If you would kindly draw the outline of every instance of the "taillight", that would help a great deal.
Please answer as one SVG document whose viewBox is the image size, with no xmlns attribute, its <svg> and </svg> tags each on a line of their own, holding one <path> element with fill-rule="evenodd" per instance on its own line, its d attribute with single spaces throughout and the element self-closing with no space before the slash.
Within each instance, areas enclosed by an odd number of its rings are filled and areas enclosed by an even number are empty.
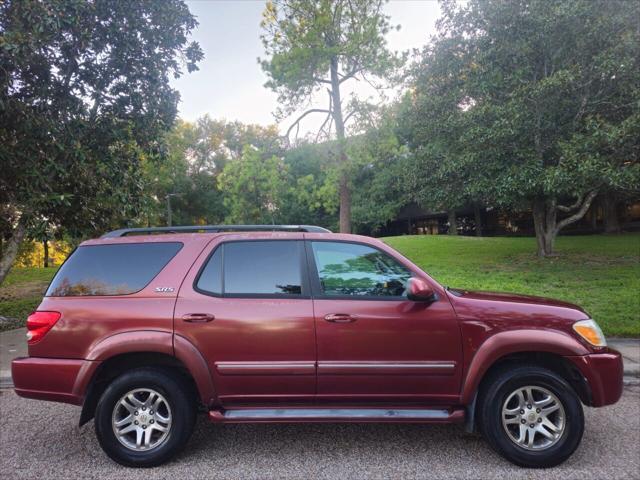
<svg viewBox="0 0 640 480">
<path fill-rule="evenodd" d="M 55 324 L 61 316 L 60 312 L 48 311 L 35 311 L 27 318 L 27 339 L 29 345 L 34 344 L 41 340 L 45 335 Z"/>
</svg>

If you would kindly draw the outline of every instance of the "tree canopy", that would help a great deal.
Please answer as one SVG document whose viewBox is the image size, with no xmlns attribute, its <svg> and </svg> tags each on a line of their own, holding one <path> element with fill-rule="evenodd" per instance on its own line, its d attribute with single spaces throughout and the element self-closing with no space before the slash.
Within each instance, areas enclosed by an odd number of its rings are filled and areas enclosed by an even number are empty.
<svg viewBox="0 0 640 480">
<path fill-rule="evenodd" d="M 403 206 L 414 202 L 431 211 L 449 211 L 450 232 L 455 232 L 456 210 L 472 206 L 532 212 L 540 256 L 553 255 L 556 234 L 584 216 L 596 196 L 606 196 L 605 208 L 615 210 L 615 199 L 640 193 L 640 4 L 623 0 L 496 0 L 442 1 L 438 32 L 416 56 L 400 99 L 385 105 L 370 105 L 354 96 L 343 98 L 346 82 L 389 83 L 406 58 L 388 50 L 385 37 L 393 27 L 383 10 L 384 0 L 268 0 L 261 25 L 266 58 L 259 61 L 268 78 L 266 86 L 279 94 L 278 121 L 298 114 L 282 137 L 276 125 L 260 126 L 204 116 L 194 122 L 176 120 L 178 96 L 169 81 L 195 69 L 204 54 L 188 36 L 198 24 L 182 0 L 151 2 L 143 0 L 7 0 L 0 5 L 0 126 L 0 283 L 5 276 L 25 235 L 42 240 L 62 233 L 78 239 L 112 227 L 169 224 L 168 202 L 175 224 L 230 223 L 310 223 L 346 232 L 376 233 L 396 217 Z M 325 116 L 318 135 L 291 143 L 290 136 L 311 113 Z"/>
<path fill-rule="evenodd" d="M 65 227 L 71 234 L 80 235 L 86 231 L 122 223 L 136 214 L 139 206 L 140 180 L 140 159 L 158 157 L 161 153 L 160 138 L 174 123 L 179 95 L 170 85 L 170 78 L 178 78 L 185 69 L 192 72 L 203 55 L 198 44 L 187 39 L 197 23 L 182 0 L 167 0 L 162 2 L 105 0 L 19 0 L 8 0 L 0 4 L 0 108 L 0 206 L 3 218 L 8 218 L 5 235 L 9 239 L 0 262 L 0 283 L 6 274 L 27 228 L 35 221 L 45 220 Z"/>
<path fill-rule="evenodd" d="M 469 198 L 512 208 L 530 207 L 533 212 L 540 256 L 552 254 L 555 237 L 560 230 L 583 216 L 596 195 L 606 189 L 636 189 L 640 183 L 639 147 L 640 129 L 639 38 L 637 24 L 640 8 L 637 3 L 621 1 L 515 1 L 473 0 L 463 4 L 444 2 L 439 36 L 424 50 L 421 61 L 416 67 L 408 112 L 409 140 L 416 152 L 416 159 L 431 179 L 416 187 L 418 191 L 438 203 L 453 207 Z"/>
<path fill-rule="evenodd" d="M 351 183 L 345 165 L 348 159 L 345 144 L 345 125 L 356 112 L 357 101 L 351 102 L 352 107 L 348 112 L 343 104 L 341 88 L 344 83 L 353 79 L 368 81 L 388 78 L 401 63 L 401 58 L 388 50 L 385 37 L 390 28 L 389 17 L 382 12 L 383 0 L 276 0 L 267 2 L 262 21 L 263 34 L 262 38 L 268 59 L 261 62 L 262 67 L 269 77 L 266 86 L 277 92 L 280 105 L 279 117 L 285 117 L 314 102 L 316 94 L 325 89 L 328 94 L 328 106 L 324 108 L 309 108 L 294 121 L 287 132 L 287 137 L 294 128 L 299 128 L 299 122 L 308 115 L 318 113 L 327 116 L 320 130 L 326 140 L 330 138 L 332 127 L 335 128 L 338 165 L 343 168 L 339 178 L 340 216 L 340 232 L 351 232 Z"/>
</svg>

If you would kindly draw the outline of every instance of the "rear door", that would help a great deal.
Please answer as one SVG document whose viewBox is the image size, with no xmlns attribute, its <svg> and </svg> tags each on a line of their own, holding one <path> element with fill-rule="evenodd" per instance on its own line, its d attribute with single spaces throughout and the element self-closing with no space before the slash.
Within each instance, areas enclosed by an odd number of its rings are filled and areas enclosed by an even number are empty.
<svg viewBox="0 0 640 480">
<path fill-rule="evenodd" d="M 395 402 L 416 401 L 449 402 L 458 396 L 461 372 L 461 340 L 459 326 L 451 305 L 442 289 L 438 286 L 439 297 L 432 303 L 411 301 L 406 298 L 405 284 L 411 276 L 426 276 L 416 268 L 394 257 L 390 249 L 357 242 L 317 240 L 306 242 L 313 284 L 318 356 L 318 399 L 341 401 L 362 400 Z"/>
<path fill-rule="evenodd" d="M 222 236 L 208 247 L 184 281 L 180 291 L 175 313 L 175 333 L 184 337 L 194 344 L 207 360 L 220 401 L 224 404 L 312 401 L 315 393 L 315 368 L 316 354 L 313 309 L 308 280 L 302 234 L 265 233 L 246 236 L 235 234 Z"/>
</svg>

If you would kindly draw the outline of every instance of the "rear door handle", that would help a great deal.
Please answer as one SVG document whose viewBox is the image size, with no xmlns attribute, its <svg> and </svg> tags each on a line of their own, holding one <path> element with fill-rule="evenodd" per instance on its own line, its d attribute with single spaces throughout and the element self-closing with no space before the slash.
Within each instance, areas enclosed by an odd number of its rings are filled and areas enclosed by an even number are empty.
<svg viewBox="0 0 640 480">
<path fill-rule="evenodd" d="M 357 317 L 354 315 L 339 313 L 334 314 L 329 314 L 324 317 L 326 321 L 334 323 L 350 323 L 356 321 Z"/>
<path fill-rule="evenodd" d="M 186 314 L 182 316 L 182 320 L 186 322 L 195 323 L 204 323 L 209 322 L 215 319 L 214 315 L 206 313 L 192 313 L 190 314 Z"/>
</svg>

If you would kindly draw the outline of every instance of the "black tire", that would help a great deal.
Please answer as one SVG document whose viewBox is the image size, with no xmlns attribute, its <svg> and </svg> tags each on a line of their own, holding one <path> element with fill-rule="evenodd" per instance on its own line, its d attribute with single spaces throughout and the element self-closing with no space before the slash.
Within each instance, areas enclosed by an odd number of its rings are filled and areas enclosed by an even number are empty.
<svg viewBox="0 0 640 480">
<path fill-rule="evenodd" d="M 181 377 L 163 369 L 146 367 L 136 369 L 121 375 L 111 382 L 102 395 L 97 406 L 95 416 L 95 431 L 100 444 L 107 455 L 119 464 L 130 467 L 152 467 L 160 465 L 168 461 L 184 447 L 193 431 L 196 415 L 196 405 L 188 384 Z M 144 451 L 136 451 L 125 446 L 117 439 L 112 426 L 112 417 L 115 406 L 124 395 L 137 388 L 149 388 L 161 394 L 168 401 L 172 414 L 172 423 L 166 439 L 155 448 Z"/>
<path fill-rule="evenodd" d="M 584 431 L 584 416 L 581 402 L 574 390 L 562 377 L 547 369 L 532 365 L 522 365 L 498 371 L 489 378 L 483 388 L 479 397 L 478 426 L 492 448 L 508 460 L 519 466 L 533 468 L 546 468 L 558 465 L 567 459 L 579 445 Z M 535 386 L 544 388 L 551 392 L 558 398 L 564 409 L 565 415 L 565 431 L 556 443 L 542 450 L 528 450 L 520 446 L 509 437 L 502 422 L 502 408 L 509 395 L 517 389 L 526 386 Z"/>
</svg>

